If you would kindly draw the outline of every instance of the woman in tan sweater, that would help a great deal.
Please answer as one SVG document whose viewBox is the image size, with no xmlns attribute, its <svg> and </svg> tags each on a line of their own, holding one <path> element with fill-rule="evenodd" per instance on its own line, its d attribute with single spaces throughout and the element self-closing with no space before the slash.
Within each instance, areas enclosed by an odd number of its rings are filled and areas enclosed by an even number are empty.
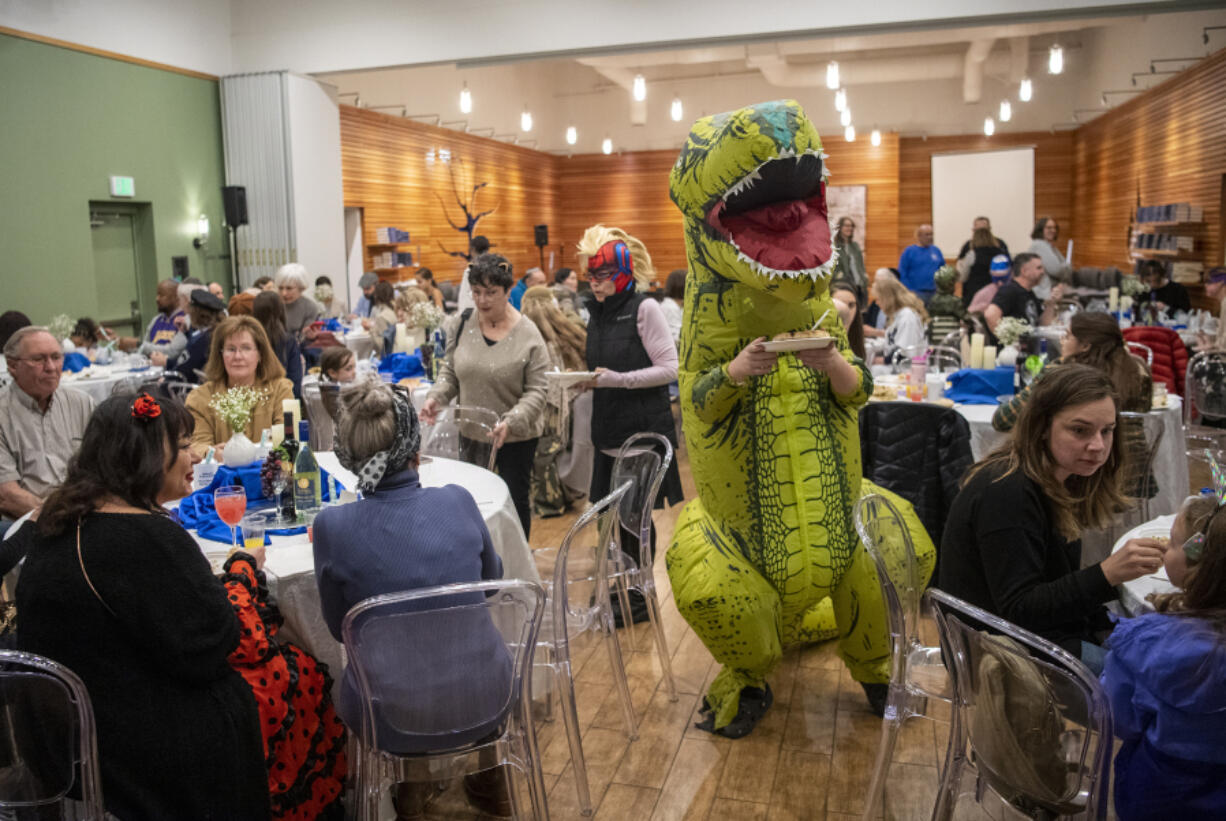
<svg viewBox="0 0 1226 821">
<path fill-rule="evenodd" d="M 531 514 L 530 490 L 534 455 L 543 427 L 549 357 L 543 337 L 532 321 L 524 321 L 520 312 L 508 303 L 508 292 L 514 283 L 512 266 L 502 255 L 488 254 L 478 257 L 469 268 L 468 278 L 477 312 L 465 311 L 457 331 L 450 340 L 435 384 L 421 410 L 421 421 L 432 426 L 441 408 L 457 396 L 460 405 L 483 407 L 493 411 L 501 417 L 493 432 L 497 471 L 507 484 L 526 536 L 530 533 Z"/>
<path fill-rule="evenodd" d="M 185 402 L 195 421 L 195 427 L 192 437 L 192 451 L 203 456 L 211 446 L 215 447 L 216 458 L 220 461 L 224 446 L 234 432 L 210 405 L 212 398 L 236 386 L 248 386 L 264 390 L 265 396 L 252 411 L 251 418 L 244 432 L 251 441 L 258 441 L 264 429 L 281 422 L 283 400 L 293 398 L 293 388 L 270 345 L 266 334 L 260 323 L 250 316 L 235 316 L 225 320 L 213 331 L 208 362 L 205 367 L 206 382 L 189 393 Z"/>
</svg>

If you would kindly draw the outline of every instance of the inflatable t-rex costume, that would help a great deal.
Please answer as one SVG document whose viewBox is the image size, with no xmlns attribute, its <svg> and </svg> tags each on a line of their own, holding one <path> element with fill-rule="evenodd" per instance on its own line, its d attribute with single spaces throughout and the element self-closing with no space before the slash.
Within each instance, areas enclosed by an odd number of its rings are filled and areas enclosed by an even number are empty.
<svg viewBox="0 0 1226 821">
<path fill-rule="evenodd" d="M 871 392 L 872 380 L 863 362 L 853 355 L 826 287 L 833 261 L 825 198 L 825 171 L 819 136 L 796 101 L 767 102 L 696 121 L 670 176 L 670 195 L 684 215 L 689 266 L 680 349 L 680 387 L 684 431 L 698 497 L 681 514 L 665 561 L 679 610 L 723 667 L 706 694 L 711 716 L 700 726 L 734 736 L 747 733 L 771 703 L 766 677 L 779 662 L 784 646 L 832 637 L 837 622 L 841 656 L 856 679 L 870 684 L 888 681 L 890 647 L 886 619 L 874 570 L 853 529 L 850 508 L 862 491 L 857 412 Z M 811 328 L 824 313 L 820 326 L 834 338 L 843 357 L 858 371 L 858 383 L 850 395 L 836 395 L 826 374 L 804 365 L 794 354 L 782 353 L 771 372 L 736 385 L 728 375 L 728 364 L 755 338 Z"/>
</svg>

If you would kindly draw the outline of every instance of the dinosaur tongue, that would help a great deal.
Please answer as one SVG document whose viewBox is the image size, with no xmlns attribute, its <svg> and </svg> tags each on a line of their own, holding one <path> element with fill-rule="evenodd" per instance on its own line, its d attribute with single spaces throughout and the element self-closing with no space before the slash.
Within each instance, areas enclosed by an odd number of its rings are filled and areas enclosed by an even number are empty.
<svg viewBox="0 0 1226 821">
<path fill-rule="evenodd" d="M 808 199 L 786 200 L 760 206 L 736 215 L 723 215 L 723 203 L 718 203 L 709 216 L 709 221 L 730 235 L 741 252 L 764 266 L 777 270 L 792 271 L 816 268 L 825 263 L 831 257 L 831 235 L 827 220 L 827 209 L 823 191 Z"/>
</svg>

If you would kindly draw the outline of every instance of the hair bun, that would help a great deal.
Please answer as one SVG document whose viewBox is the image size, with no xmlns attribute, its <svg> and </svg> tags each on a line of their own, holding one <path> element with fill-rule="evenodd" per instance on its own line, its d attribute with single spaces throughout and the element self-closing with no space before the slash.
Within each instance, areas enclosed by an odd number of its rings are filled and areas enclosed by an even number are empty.
<svg viewBox="0 0 1226 821">
<path fill-rule="evenodd" d="M 341 392 L 341 402 L 344 412 L 350 415 L 356 420 L 378 419 L 393 411 L 393 393 L 387 385 L 374 379 L 368 379 L 359 382 Z"/>
</svg>

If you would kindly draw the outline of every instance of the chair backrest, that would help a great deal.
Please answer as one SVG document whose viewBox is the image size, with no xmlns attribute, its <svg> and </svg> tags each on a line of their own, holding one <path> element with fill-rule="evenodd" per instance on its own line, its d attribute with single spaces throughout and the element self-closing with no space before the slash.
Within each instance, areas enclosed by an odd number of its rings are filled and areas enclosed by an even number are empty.
<svg viewBox="0 0 1226 821">
<path fill-rule="evenodd" d="M 594 601 L 612 621 L 609 604 L 608 563 L 610 549 L 617 545 L 615 529 L 619 520 L 622 501 L 630 492 L 632 485 L 628 480 L 617 487 L 582 514 L 571 526 L 558 550 L 553 571 L 551 614 L 557 660 L 562 664 L 569 664 L 568 624 L 578 622 L 586 623 Z M 576 600 L 576 607 L 572 609 L 569 602 Z"/>
<path fill-rule="evenodd" d="M 639 541 L 642 566 L 650 572 L 652 561 L 650 534 L 654 505 L 665 474 L 673 458 L 673 448 L 667 438 L 660 433 L 636 433 L 624 442 L 617 455 L 612 472 L 611 487 L 619 487 L 627 481 L 632 484 L 619 506 L 619 518 L 622 526 L 636 535 Z"/>
<path fill-rule="evenodd" d="M 63 801 L 75 782 L 79 784 L 81 798 L 87 818 L 102 821 L 104 815 L 92 705 L 83 683 L 71 670 L 51 660 L 30 653 L 0 650 L 0 722 L 5 726 L 0 738 L 0 808 L 42 805 Z"/>
<path fill-rule="evenodd" d="M 1197 353 L 1188 364 L 1186 371 L 1184 401 L 1184 416 L 1185 424 L 1199 423 L 1202 417 L 1207 416 L 1216 419 L 1226 418 L 1226 351 L 1210 350 Z"/>
<path fill-rule="evenodd" d="M 446 752 L 486 738 L 518 707 L 522 718 L 530 711 L 532 658 L 545 607 L 545 591 L 535 582 L 514 579 L 452 584 L 371 597 L 351 607 L 342 624 L 342 637 L 362 702 L 362 736 L 373 748 L 389 752 Z"/>
<path fill-rule="evenodd" d="M 920 605 L 924 587 L 911 536 L 898 509 L 884 496 L 874 493 L 860 498 L 854 506 L 853 517 L 856 530 L 865 548 L 875 565 L 886 608 L 892 647 L 892 681 L 903 681 L 905 659 L 910 648 L 922 644 L 920 637 Z"/>
<path fill-rule="evenodd" d="M 956 346 L 947 346 L 942 344 L 931 347 L 928 352 L 928 372 L 941 373 L 956 371 L 962 367 L 961 354 L 960 348 Z"/>
<path fill-rule="evenodd" d="M 1130 341 L 1126 343 L 1127 350 L 1142 360 L 1143 360 L 1147 367 L 1152 370 L 1153 362 L 1153 349 L 1143 343 Z"/>
<path fill-rule="evenodd" d="M 333 450 L 335 431 L 335 424 L 332 417 L 327 410 L 322 397 L 322 386 L 318 383 L 307 383 L 302 386 L 302 397 L 304 401 L 306 415 L 310 423 L 310 445 L 315 452 L 328 451 Z"/>
<path fill-rule="evenodd" d="M 493 430 L 499 420 L 498 414 L 491 410 L 475 406 L 453 405 L 441 409 L 434 425 L 425 427 L 422 434 L 421 454 L 461 460 L 493 471 L 496 455 L 492 442 Z"/>
<path fill-rule="evenodd" d="M 1160 413 L 1145 413 L 1120 411 L 1121 430 L 1116 434 L 1123 437 L 1127 457 L 1122 485 L 1126 493 L 1140 499 L 1151 499 L 1158 491 L 1153 472 L 1153 466 L 1164 435 L 1165 427 Z"/>
<path fill-rule="evenodd" d="M 958 351 L 960 356 L 962 339 L 966 332 L 961 326 L 960 328 L 947 334 L 940 340 L 939 347 L 952 349 Z"/>
<path fill-rule="evenodd" d="M 1084 813 L 1087 819 L 1104 816 L 1112 739 L 1112 723 L 1107 697 L 1097 679 L 1082 663 L 1060 647 L 936 588 L 925 593 L 933 608 L 947 665 L 952 661 L 954 676 L 954 710 L 975 754 L 975 766 L 988 785 L 1013 806 L 1033 813 L 1037 810 L 1060 815 Z"/>
</svg>

